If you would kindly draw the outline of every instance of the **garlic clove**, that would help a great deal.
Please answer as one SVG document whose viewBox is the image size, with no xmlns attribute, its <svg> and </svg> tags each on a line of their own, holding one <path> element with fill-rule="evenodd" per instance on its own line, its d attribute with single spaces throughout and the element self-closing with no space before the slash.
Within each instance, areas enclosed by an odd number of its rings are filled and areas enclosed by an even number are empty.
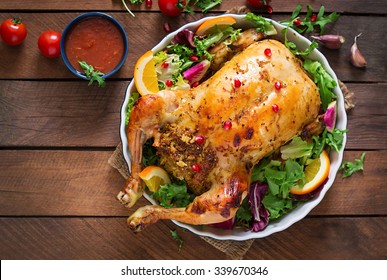
<svg viewBox="0 0 387 280">
<path fill-rule="evenodd" d="M 361 33 L 355 37 L 354 42 L 350 50 L 350 61 L 353 66 L 360 68 L 364 67 L 368 64 L 367 63 L 364 57 L 361 53 L 357 45 L 357 38 L 361 36 L 362 33 Z"/>
<path fill-rule="evenodd" d="M 344 42 L 345 42 L 345 38 L 343 36 L 339 35 L 323 35 L 321 36 L 311 36 L 312 39 L 316 40 L 316 41 L 324 46 L 329 49 L 340 49 Z"/>
</svg>

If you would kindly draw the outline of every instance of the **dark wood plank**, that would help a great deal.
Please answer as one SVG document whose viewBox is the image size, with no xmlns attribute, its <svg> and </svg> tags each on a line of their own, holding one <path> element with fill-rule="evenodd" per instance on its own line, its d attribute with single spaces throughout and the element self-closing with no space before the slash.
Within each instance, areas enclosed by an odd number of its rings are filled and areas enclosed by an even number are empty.
<svg viewBox="0 0 387 280">
<path fill-rule="evenodd" d="M 88 87 L 86 81 L 68 82 L 10 81 L 0 80 L 0 132 L 0 146 L 7 147 L 33 146 L 46 147 L 50 146 L 59 147 L 114 147 L 120 142 L 119 133 L 120 111 L 128 81 L 107 81 L 106 88 Z M 385 149 L 387 145 L 387 112 L 385 108 L 386 100 L 387 84 L 353 84 L 348 84 L 349 90 L 355 92 L 354 101 L 356 106 L 348 115 L 348 134 L 347 149 Z"/>
<path fill-rule="evenodd" d="M 123 11 L 124 8 L 120 0 L 106 1 L 98 1 L 98 2 L 87 0 L 78 1 L 76 0 L 63 1 L 57 0 L 40 0 L 36 1 L 32 0 L 25 0 L 22 2 L 14 2 L 11 0 L 2 0 L 0 9 L 9 10 L 51 10 L 53 6 L 58 10 L 106 10 Z M 354 13 L 383 14 L 387 13 L 387 6 L 384 0 L 374 0 L 371 5 L 369 2 L 360 0 L 351 0 L 331 1 L 327 0 L 321 1 L 305 0 L 296 1 L 302 3 L 305 8 L 308 3 L 316 9 L 321 5 L 325 6 L 327 12 Z M 275 0 L 270 3 L 275 12 L 290 12 L 294 9 L 296 4 L 294 2 L 285 0 Z M 243 0 L 241 1 L 229 0 L 224 0 L 221 5 L 215 7 L 212 11 L 224 12 L 236 6 L 238 7 L 247 3 Z M 138 16 L 137 12 L 142 11 L 158 11 L 157 1 L 153 1 L 152 9 L 147 8 L 144 3 L 140 5 L 131 5 L 129 0 L 125 0 L 130 9 Z M 257 12 L 265 12 L 261 9 L 258 9 Z"/>
<path fill-rule="evenodd" d="M 49 217 L 45 218 L 0 218 L 0 233 L 2 237 L 0 241 L 0 259 L 72 259 L 76 260 L 87 259 L 113 260 L 120 259 L 202 259 L 204 255 L 206 259 L 221 259 L 225 258 L 224 254 L 215 249 L 198 236 L 182 230 L 170 222 L 161 222 L 151 227 L 145 232 L 135 235 L 129 232 L 124 218 L 54 218 Z M 179 252 L 178 243 L 172 237 L 170 230 L 177 230 L 178 234 L 183 240 L 183 250 Z"/>
<path fill-rule="evenodd" d="M 87 81 L 71 82 L 58 82 L 20 81 L 14 82 L 0 81 L 0 104 L 2 104 L 0 111 L 0 125 L 1 129 L 0 140 L 2 146 L 84 146 L 97 146 L 101 147 L 117 145 L 120 141 L 119 134 L 120 111 L 128 81 L 116 82 L 107 82 L 106 87 L 88 86 Z"/>
<path fill-rule="evenodd" d="M 386 259 L 387 255 L 387 237 L 385 230 L 387 223 L 387 217 L 344 218 L 320 218 L 316 219 L 310 218 L 305 219 L 295 224 L 286 230 L 275 234 L 264 239 L 256 239 L 245 257 L 245 259 L 296 259 L 301 260 L 305 259 L 320 260 L 355 259 L 353 260 Z"/>
<path fill-rule="evenodd" d="M 385 82 L 387 75 L 387 58 L 383 52 L 387 47 L 387 36 L 381 27 L 375 30 L 374 26 L 384 26 L 387 18 L 378 16 L 342 16 L 338 22 L 327 28 L 327 33 L 342 34 L 347 40 L 341 50 L 335 51 L 319 48 L 326 56 L 332 67 L 336 72 L 338 78 L 346 82 L 356 81 L 371 82 Z M 66 68 L 61 58 L 51 60 L 42 56 L 36 46 L 38 37 L 43 30 L 52 29 L 62 32 L 65 27 L 78 13 L 20 13 L 29 27 L 29 32 L 26 39 L 21 46 L 11 47 L 0 43 L 0 52 L 2 56 L 0 63 L 0 79 L 73 79 L 77 78 Z M 112 77 L 130 79 L 133 75 L 134 64 L 144 51 L 153 48 L 167 33 L 162 29 L 166 20 L 170 22 L 173 30 L 188 22 L 201 18 L 204 14 L 188 14 L 175 18 L 167 18 L 159 13 L 150 13 L 149 15 L 135 18 L 128 16 L 125 12 L 113 14 L 123 25 L 129 39 L 129 55 L 121 70 Z M 360 33 L 364 33 L 358 40 L 359 47 L 368 61 L 367 69 L 358 69 L 349 64 L 349 51 L 354 37 Z M 278 15 L 274 14 L 270 16 L 276 20 L 287 19 L 288 15 Z M 13 13 L 5 13 L 3 17 L 11 17 Z M 151 30 L 145 33 L 144 30 Z M 356 22 L 355 26 L 351 23 Z"/>
<path fill-rule="evenodd" d="M 143 232 L 134 236 L 128 232 L 123 218 L 50 218 L 0 218 L 0 235 L 1 259 L 130 259 L 225 259 L 230 258 L 210 245 L 199 237 L 187 231 L 177 229 L 179 235 L 183 240 L 182 252 L 178 252 L 177 243 L 173 240 L 169 230 L 177 228 L 173 224 L 164 222 L 154 225 Z M 383 217 L 359 218 L 307 218 L 295 224 L 286 230 L 262 239 L 256 239 L 251 247 L 243 259 L 385 259 L 387 255 L 387 237 L 384 230 L 387 225 L 387 218 Z"/>
<path fill-rule="evenodd" d="M 138 205 L 130 210 L 125 209 L 115 200 L 115 196 L 124 184 L 124 180 L 115 169 L 109 166 L 107 162 L 112 152 L 108 151 L 60 151 L 0 150 L 0 215 L 5 216 L 116 216 L 124 217 L 128 216 L 138 207 L 148 204 L 145 199 L 141 199 Z M 320 205 L 314 209 L 311 215 L 385 215 L 387 211 L 387 194 L 384 190 L 387 179 L 387 151 L 380 151 L 374 152 L 368 151 L 366 157 L 364 173 L 356 173 L 351 178 L 342 179 L 340 172 L 335 182 Z M 344 160 L 351 161 L 360 156 L 361 152 L 346 152 Z"/>
</svg>

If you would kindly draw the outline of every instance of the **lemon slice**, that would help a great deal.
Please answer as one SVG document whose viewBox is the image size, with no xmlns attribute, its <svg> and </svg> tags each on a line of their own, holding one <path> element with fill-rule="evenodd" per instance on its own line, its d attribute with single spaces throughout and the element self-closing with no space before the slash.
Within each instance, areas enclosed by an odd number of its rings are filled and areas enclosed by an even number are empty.
<svg viewBox="0 0 387 280">
<path fill-rule="evenodd" d="M 297 185 L 295 185 L 290 188 L 290 192 L 293 194 L 300 195 L 308 193 L 318 188 L 325 180 L 328 176 L 330 169 L 330 161 L 328 153 L 324 150 L 320 155 L 320 157 L 312 160 L 310 164 L 306 166 L 304 171 L 305 175 L 306 181 L 305 185 L 301 187 Z"/>
<path fill-rule="evenodd" d="M 138 91 L 142 95 L 156 93 L 159 91 L 158 84 L 157 74 L 155 66 L 153 60 L 153 52 L 150 50 L 141 56 L 137 61 L 135 65 L 134 72 L 134 79 L 135 85 Z"/>
<path fill-rule="evenodd" d="M 196 31 L 196 35 L 203 36 L 211 33 L 212 29 L 216 26 L 220 28 L 226 27 L 232 25 L 236 23 L 236 21 L 233 17 L 229 16 L 221 16 L 223 17 L 218 17 L 210 19 L 207 20 L 200 25 Z"/>
<path fill-rule="evenodd" d="M 169 184 L 171 181 L 169 176 L 167 172 L 162 168 L 158 166 L 149 166 L 145 168 L 139 173 L 139 176 L 144 182 L 148 188 L 151 192 L 155 192 L 159 189 L 160 185 L 162 185 Z"/>
</svg>

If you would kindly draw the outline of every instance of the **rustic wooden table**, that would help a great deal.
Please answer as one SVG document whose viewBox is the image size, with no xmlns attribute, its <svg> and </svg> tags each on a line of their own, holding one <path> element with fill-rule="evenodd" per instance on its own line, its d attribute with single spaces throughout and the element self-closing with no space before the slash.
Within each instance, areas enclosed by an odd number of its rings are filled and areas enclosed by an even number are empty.
<svg viewBox="0 0 387 280">
<path fill-rule="evenodd" d="M 2 0 L 0 4 L 0 19 L 22 17 L 28 28 L 27 40 L 17 47 L 10 47 L 0 41 L 0 259 L 225 259 L 231 257 L 223 253 L 195 234 L 180 229 L 171 222 L 159 222 L 140 234 L 132 235 L 124 222 L 129 214 L 114 198 L 124 183 L 122 176 L 106 163 L 120 141 L 119 134 L 120 110 L 126 88 L 132 77 L 135 60 L 145 51 L 150 49 L 166 35 L 162 25 L 168 21 L 173 30 L 186 23 L 207 16 L 223 13 L 233 7 L 244 5 L 246 1 L 225 1 L 208 13 L 184 14 L 176 18 L 169 18 L 160 13 L 155 0 L 151 10 L 144 5 L 129 5 L 137 17 L 132 17 L 124 9 L 120 1 L 56 0 L 28 0 L 20 1 Z M 255 241 L 245 255 L 243 259 L 387 259 L 387 71 L 387 38 L 385 30 L 387 23 L 387 0 L 304 1 L 272 0 L 273 13 L 262 15 L 278 20 L 289 18 L 297 3 L 310 4 L 317 10 L 323 4 L 328 12 L 337 12 L 342 15 L 337 22 L 328 27 L 329 33 L 344 35 L 347 41 L 340 50 L 332 51 L 322 48 L 336 74 L 354 94 L 355 108 L 348 113 L 348 139 L 343 159 L 352 161 L 366 151 L 365 170 L 345 179 L 339 175 L 324 199 L 306 218 L 282 232 Z M 109 80 L 105 88 L 89 87 L 85 81 L 78 79 L 69 72 L 61 59 L 48 60 L 41 55 L 37 47 L 37 38 L 42 31 L 52 29 L 61 32 L 74 17 L 84 12 L 96 10 L 111 14 L 123 24 L 129 39 L 129 54 L 122 70 Z M 357 44 L 369 63 L 366 69 L 353 68 L 348 61 L 349 50 L 355 36 L 363 33 Z M 177 244 L 170 234 L 170 229 L 176 229 L 185 243 L 180 253 Z M 148 203 L 142 198 L 140 205 Z"/>
</svg>

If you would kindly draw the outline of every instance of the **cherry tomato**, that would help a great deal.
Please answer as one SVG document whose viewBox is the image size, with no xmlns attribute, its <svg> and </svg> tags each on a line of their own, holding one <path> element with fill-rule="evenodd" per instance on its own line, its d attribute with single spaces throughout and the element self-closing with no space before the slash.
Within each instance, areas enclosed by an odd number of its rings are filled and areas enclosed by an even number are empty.
<svg viewBox="0 0 387 280">
<path fill-rule="evenodd" d="M 271 0 L 246 0 L 247 4 L 253 7 L 258 8 L 264 7 L 269 5 L 270 1 Z"/>
<path fill-rule="evenodd" d="M 44 32 L 39 36 L 38 41 L 38 45 L 39 49 L 44 56 L 50 58 L 55 58 L 59 56 L 61 54 L 60 49 L 60 45 L 61 33 L 51 30 L 49 30 Z"/>
<path fill-rule="evenodd" d="M 177 16 L 181 14 L 186 4 L 186 0 L 158 0 L 158 5 L 161 12 L 168 16 Z"/>
<path fill-rule="evenodd" d="M 2 38 L 5 43 L 9 45 L 14 46 L 21 44 L 24 40 L 27 34 L 27 30 L 26 26 L 22 22 L 21 18 L 12 18 L 14 19 L 8 18 L 10 19 L 7 19 L 1 24 L 0 29 L 0 33 Z"/>
</svg>

